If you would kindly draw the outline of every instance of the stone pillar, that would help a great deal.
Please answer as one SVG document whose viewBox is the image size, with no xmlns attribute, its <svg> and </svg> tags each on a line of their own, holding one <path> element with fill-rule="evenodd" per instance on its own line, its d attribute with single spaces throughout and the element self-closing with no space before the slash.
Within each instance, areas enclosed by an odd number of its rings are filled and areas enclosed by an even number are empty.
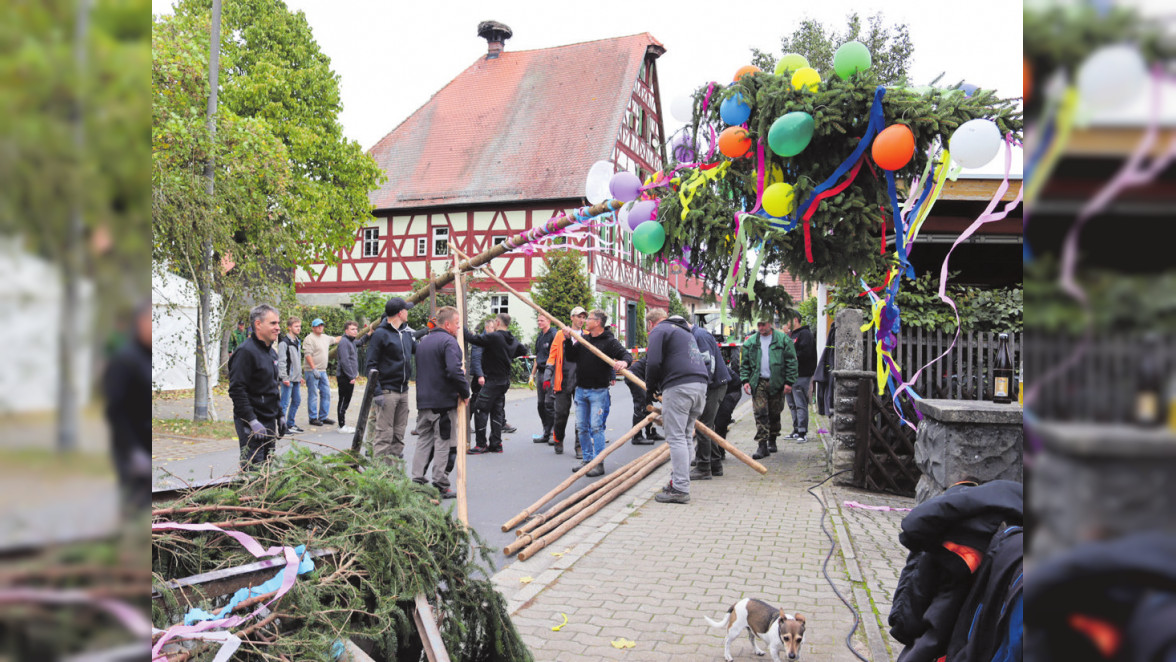
<svg viewBox="0 0 1176 662">
<path fill-rule="evenodd" d="M 1176 532 L 1176 452 L 1176 436 L 1165 430 L 1150 430 L 1128 425 L 1068 424 L 1035 424 L 1031 429 L 1042 442 L 1042 449 L 1034 458 L 1027 504 L 1034 519 L 1031 544 L 1034 558 L 1043 558 L 1083 542 L 1103 540 L 1148 530 Z"/>
<path fill-rule="evenodd" d="M 864 379 L 875 380 L 875 373 L 862 370 L 863 351 L 860 328 L 863 322 L 863 312 L 856 309 L 843 309 L 836 314 L 835 346 L 834 393 L 834 408 L 831 418 L 831 441 L 827 448 L 827 466 L 831 474 L 853 468 L 857 425 L 856 407 L 859 382 Z M 853 473 L 844 473 L 834 479 L 835 483 L 844 485 L 853 484 Z"/>
<path fill-rule="evenodd" d="M 915 406 L 925 416 L 919 424 L 915 445 L 915 462 L 922 474 L 916 489 L 916 503 L 921 503 L 940 494 L 956 482 L 969 478 L 982 482 L 999 479 L 1023 481 L 1023 445 L 1022 408 L 1015 403 L 999 404 L 988 401 L 926 399 L 914 401 Z"/>
</svg>

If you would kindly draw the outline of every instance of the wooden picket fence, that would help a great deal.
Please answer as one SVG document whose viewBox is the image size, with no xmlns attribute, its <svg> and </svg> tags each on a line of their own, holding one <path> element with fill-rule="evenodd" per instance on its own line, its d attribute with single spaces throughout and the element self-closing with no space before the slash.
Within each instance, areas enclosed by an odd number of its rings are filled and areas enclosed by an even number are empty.
<svg viewBox="0 0 1176 662">
<path fill-rule="evenodd" d="M 913 387 L 916 393 L 923 398 L 973 400 L 991 400 L 992 370 L 999 333 L 963 331 L 952 347 L 953 334 L 939 330 L 931 331 L 920 328 L 909 328 L 902 331 L 892 355 L 905 380 L 951 347 L 950 352 L 931 366 L 923 370 Z M 863 333 L 863 370 L 872 371 L 877 368 L 876 345 L 871 333 Z M 1014 370 L 1020 365 L 1024 339 L 1023 332 L 1009 332 L 1009 342 Z"/>
</svg>

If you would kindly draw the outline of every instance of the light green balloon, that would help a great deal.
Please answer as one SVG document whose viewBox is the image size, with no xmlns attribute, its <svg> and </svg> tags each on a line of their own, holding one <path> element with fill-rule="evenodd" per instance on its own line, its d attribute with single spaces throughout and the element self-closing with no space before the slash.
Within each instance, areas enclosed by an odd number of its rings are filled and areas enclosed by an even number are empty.
<svg viewBox="0 0 1176 662">
<path fill-rule="evenodd" d="M 869 69 L 872 63 L 870 52 L 865 45 L 857 41 L 850 41 L 839 47 L 834 56 L 834 69 L 838 76 L 845 80 L 849 80 L 854 73 Z"/>
<path fill-rule="evenodd" d="M 775 70 L 775 75 L 785 75 L 795 71 L 809 66 L 807 59 L 802 55 L 794 53 L 790 53 L 784 55 L 777 64 Z"/>
<path fill-rule="evenodd" d="M 661 250 L 664 245 L 666 236 L 665 231 L 662 225 L 656 221 L 650 220 L 642 223 L 635 230 L 633 236 L 633 245 L 639 251 L 645 254 L 653 254 Z"/>
<path fill-rule="evenodd" d="M 792 157 L 804 150 L 810 142 L 814 132 L 814 118 L 805 111 L 793 111 L 782 116 L 775 120 L 769 130 L 768 141 L 770 149 L 778 155 L 784 157 Z"/>
</svg>

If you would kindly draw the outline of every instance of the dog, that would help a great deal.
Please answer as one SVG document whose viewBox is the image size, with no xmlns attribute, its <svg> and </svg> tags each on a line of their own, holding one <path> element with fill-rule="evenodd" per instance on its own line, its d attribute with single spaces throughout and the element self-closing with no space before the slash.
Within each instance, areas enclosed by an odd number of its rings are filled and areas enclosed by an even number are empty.
<svg viewBox="0 0 1176 662">
<path fill-rule="evenodd" d="M 713 627 L 727 627 L 727 633 L 724 648 L 724 657 L 727 662 L 733 661 L 730 649 L 731 643 L 746 629 L 756 655 L 762 656 L 766 653 L 760 649 L 756 637 L 761 638 L 768 643 L 773 662 L 781 662 L 779 654 L 782 649 L 790 660 L 798 659 L 805 630 L 805 617 L 800 614 L 789 614 L 758 599 L 743 598 L 729 608 L 727 618 L 716 621 L 704 616 L 705 620 Z"/>
</svg>

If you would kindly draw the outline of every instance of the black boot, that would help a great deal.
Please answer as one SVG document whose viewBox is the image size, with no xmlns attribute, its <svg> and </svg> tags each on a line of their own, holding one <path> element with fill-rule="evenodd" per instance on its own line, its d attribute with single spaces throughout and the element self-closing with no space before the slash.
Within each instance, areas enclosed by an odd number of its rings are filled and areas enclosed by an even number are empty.
<svg viewBox="0 0 1176 662">
<path fill-rule="evenodd" d="M 778 452 L 777 444 L 775 439 L 770 439 L 768 442 L 768 449 L 769 453 L 774 453 Z"/>
<path fill-rule="evenodd" d="M 656 442 L 651 439 L 647 439 L 640 431 L 637 435 L 632 438 L 631 444 L 636 445 L 652 445 Z"/>
<path fill-rule="evenodd" d="M 665 437 L 658 433 L 654 427 L 648 426 L 646 429 L 646 438 L 653 441 L 664 441 Z"/>
<path fill-rule="evenodd" d="M 712 478 L 712 474 L 708 465 L 705 467 L 697 467 L 690 472 L 689 477 L 691 481 L 702 480 L 709 480 Z"/>
<path fill-rule="evenodd" d="M 768 457 L 770 454 L 768 447 L 767 442 L 759 442 L 757 450 L 751 457 L 756 460 Z"/>
<path fill-rule="evenodd" d="M 588 471 L 584 476 L 591 477 L 597 477 L 602 475 L 606 472 L 602 461 L 601 463 L 597 465 Z"/>
<path fill-rule="evenodd" d="M 553 444 L 555 454 L 563 454 L 564 451 L 563 442 L 562 440 L 555 440 Z"/>
</svg>

